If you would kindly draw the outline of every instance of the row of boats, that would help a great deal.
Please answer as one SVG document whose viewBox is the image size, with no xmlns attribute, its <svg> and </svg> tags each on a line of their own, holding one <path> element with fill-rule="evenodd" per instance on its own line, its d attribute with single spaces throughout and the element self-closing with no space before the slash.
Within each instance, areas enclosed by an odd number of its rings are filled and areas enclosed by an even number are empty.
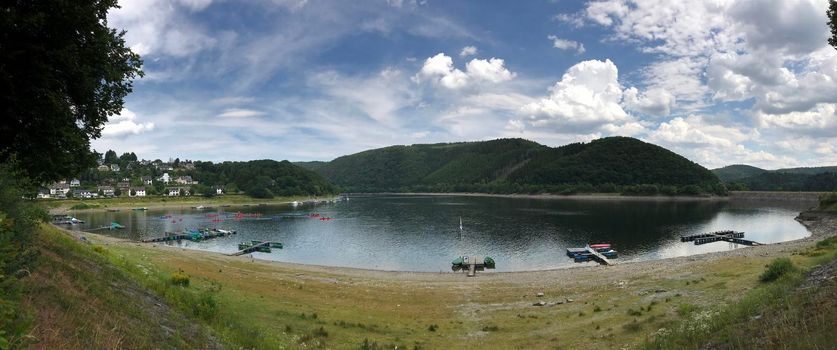
<svg viewBox="0 0 837 350">
<path fill-rule="evenodd" d="M 600 244 L 590 244 L 583 248 L 567 248 L 567 256 L 574 259 L 575 262 L 583 262 L 592 260 L 596 258 L 594 253 L 590 251 L 592 250 L 609 259 L 618 258 L 618 252 L 611 248 L 611 244 L 605 243 Z"/>
</svg>

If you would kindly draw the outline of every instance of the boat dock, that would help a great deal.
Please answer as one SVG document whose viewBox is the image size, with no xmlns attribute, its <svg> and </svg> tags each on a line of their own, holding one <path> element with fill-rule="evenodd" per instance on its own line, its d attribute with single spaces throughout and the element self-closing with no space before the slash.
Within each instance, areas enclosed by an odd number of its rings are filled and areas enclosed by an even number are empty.
<svg viewBox="0 0 837 350">
<path fill-rule="evenodd" d="M 264 241 L 257 244 L 254 244 L 247 247 L 234 253 L 228 254 L 226 255 L 231 256 L 237 256 L 263 250 L 261 249 L 267 249 L 266 252 L 270 252 L 270 247 L 277 247 L 282 250 L 282 244 L 278 242 Z"/>
<path fill-rule="evenodd" d="M 610 247 L 610 244 L 596 244 L 592 246 L 589 243 L 582 248 L 567 248 L 567 255 L 572 258 L 577 262 L 582 262 L 592 260 L 594 260 L 604 265 L 613 265 L 613 262 L 609 259 L 618 257 L 618 253 Z"/>
<path fill-rule="evenodd" d="M 181 240 L 199 241 L 207 239 L 222 237 L 229 235 L 236 234 L 236 231 L 231 231 L 216 229 L 203 229 L 205 230 L 193 231 L 188 231 L 181 233 L 174 233 L 166 232 L 164 237 L 153 238 L 142 240 L 142 242 L 147 243 L 163 242 Z"/>
<path fill-rule="evenodd" d="M 452 262 L 452 267 L 453 271 L 466 270 L 468 277 L 474 277 L 477 271 L 482 271 L 486 269 L 495 269 L 495 262 L 491 257 L 475 256 L 463 256 L 456 259 Z"/>
<path fill-rule="evenodd" d="M 693 241 L 695 245 L 699 245 L 721 241 L 750 246 L 764 245 L 761 243 L 744 239 L 744 232 L 733 231 L 729 230 L 725 231 L 719 231 L 707 233 L 684 236 L 681 237 L 681 242 L 688 242 Z"/>
</svg>

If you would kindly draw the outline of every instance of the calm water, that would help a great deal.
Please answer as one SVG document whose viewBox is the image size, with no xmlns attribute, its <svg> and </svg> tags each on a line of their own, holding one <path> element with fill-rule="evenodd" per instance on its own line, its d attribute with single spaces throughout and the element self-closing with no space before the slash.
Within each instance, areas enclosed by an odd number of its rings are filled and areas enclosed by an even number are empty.
<svg viewBox="0 0 837 350">
<path fill-rule="evenodd" d="M 618 261 L 655 259 L 740 248 L 732 243 L 720 242 L 699 246 L 678 241 L 681 235 L 728 229 L 746 232 L 744 238 L 764 243 L 771 243 L 801 238 L 811 234 L 793 219 L 806 205 L 737 202 L 681 201 L 603 201 L 556 199 L 533 199 L 445 196 L 353 196 L 350 201 L 293 208 L 288 205 L 215 208 L 207 210 L 185 209 L 163 209 L 143 211 L 97 212 L 76 212 L 74 216 L 87 222 L 74 228 L 80 230 L 103 226 L 114 220 L 128 227 L 124 230 L 96 232 L 134 239 L 162 236 L 163 231 L 176 232 L 187 228 L 208 227 L 237 230 L 239 234 L 198 243 L 190 242 L 170 243 L 188 248 L 228 253 L 236 251 L 239 241 L 270 240 L 284 242 L 285 249 L 267 253 L 253 253 L 256 258 L 298 263 L 390 270 L 419 271 L 450 271 L 450 261 L 459 255 L 487 255 L 496 259 L 498 271 L 538 270 L 578 265 L 564 255 L 566 247 L 582 247 L 586 243 L 611 242 L 620 255 Z M 235 212 L 262 214 L 260 218 L 234 219 Z M 328 221 L 309 218 L 313 213 L 332 218 Z M 215 213 L 220 220 L 213 222 Z M 458 228 L 462 217 L 463 229 Z"/>
</svg>

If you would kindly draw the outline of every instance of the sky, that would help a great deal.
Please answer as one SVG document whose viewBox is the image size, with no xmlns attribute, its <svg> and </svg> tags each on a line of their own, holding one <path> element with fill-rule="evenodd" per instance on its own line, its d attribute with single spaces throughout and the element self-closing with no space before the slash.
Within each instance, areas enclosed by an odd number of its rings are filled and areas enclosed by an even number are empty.
<svg viewBox="0 0 837 350">
<path fill-rule="evenodd" d="M 266 159 L 299 161 L 327 160 L 360 151 L 399 144 L 473 141 L 519 137 L 554 146 L 612 136 L 629 136 L 666 147 L 708 168 L 742 163 L 773 169 L 786 167 L 837 165 L 837 50 L 828 45 L 827 0 L 667 1 L 663 0 L 545 1 L 473 1 L 407 0 L 331 1 L 309 0 L 124 0 L 108 16 L 109 27 L 126 30 L 125 43 L 142 56 L 146 76 L 136 81 L 121 113 L 112 116 L 92 146 L 99 151 L 133 152 L 145 159 L 179 158 L 212 161 Z"/>
</svg>

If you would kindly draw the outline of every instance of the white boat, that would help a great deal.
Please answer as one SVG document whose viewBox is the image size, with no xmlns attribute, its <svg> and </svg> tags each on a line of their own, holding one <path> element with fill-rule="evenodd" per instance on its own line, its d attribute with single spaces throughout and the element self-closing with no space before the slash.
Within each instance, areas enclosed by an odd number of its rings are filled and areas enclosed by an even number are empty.
<svg viewBox="0 0 837 350">
<path fill-rule="evenodd" d="M 294 201 L 290 203 L 291 205 L 295 207 L 301 204 L 299 203 L 301 202 L 296 201 Z"/>
<path fill-rule="evenodd" d="M 459 226 L 460 230 L 463 230 L 463 226 L 462 219 L 460 216 L 460 221 Z"/>
</svg>

